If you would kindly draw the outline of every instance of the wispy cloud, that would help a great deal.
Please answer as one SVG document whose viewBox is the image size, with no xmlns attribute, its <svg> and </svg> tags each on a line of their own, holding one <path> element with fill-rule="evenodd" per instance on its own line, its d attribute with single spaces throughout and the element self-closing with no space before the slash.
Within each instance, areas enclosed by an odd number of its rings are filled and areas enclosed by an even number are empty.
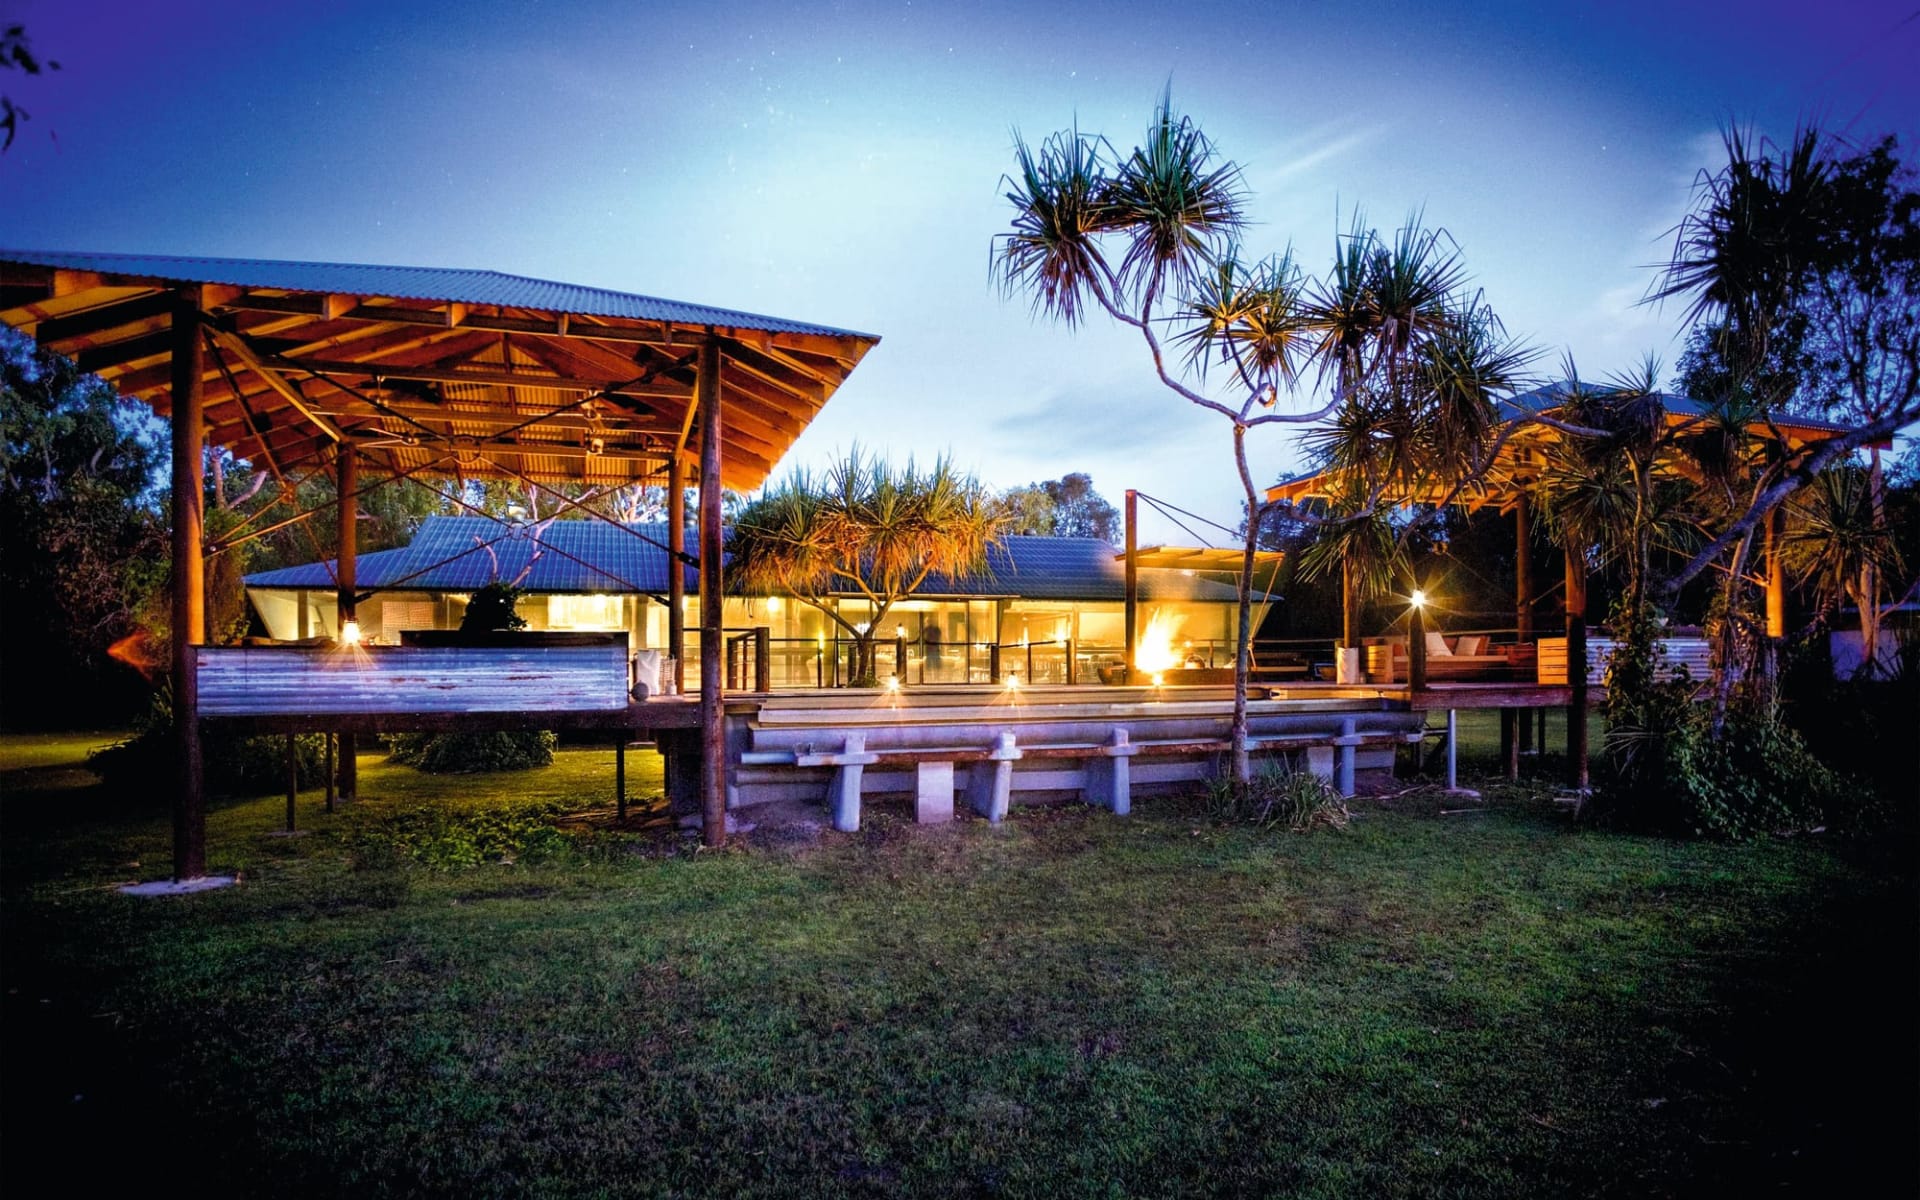
<svg viewBox="0 0 1920 1200">
<path fill-rule="evenodd" d="M 1386 132 L 1388 125 L 1382 124 L 1354 127 L 1349 122 L 1332 122 L 1319 125 L 1297 136 L 1284 140 L 1274 147 L 1275 164 L 1259 168 L 1250 173 L 1255 186 L 1277 187 L 1290 183 L 1320 166 L 1366 146 Z"/>
</svg>

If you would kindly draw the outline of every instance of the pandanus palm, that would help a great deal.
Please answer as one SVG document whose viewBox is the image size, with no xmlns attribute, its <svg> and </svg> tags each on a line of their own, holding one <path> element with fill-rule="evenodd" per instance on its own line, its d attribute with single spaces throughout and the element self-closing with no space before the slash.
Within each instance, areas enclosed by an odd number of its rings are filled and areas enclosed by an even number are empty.
<svg viewBox="0 0 1920 1200">
<path fill-rule="evenodd" d="M 1249 778 L 1246 690 L 1251 663 L 1251 602 L 1254 555 L 1263 500 L 1246 460 L 1246 433 L 1263 425 L 1310 421 L 1322 414 L 1275 411 L 1280 393 L 1291 391 L 1310 349 L 1301 320 L 1302 280 L 1289 255 L 1252 262 L 1243 260 L 1234 239 L 1244 224 L 1240 168 L 1220 157 L 1209 138 L 1164 95 L 1143 138 L 1131 152 L 1117 154 L 1108 142 L 1068 129 L 1031 146 L 1016 137 L 1016 171 L 1004 180 L 1014 213 L 1009 230 L 994 238 L 991 273 L 1006 294 L 1028 294 L 1036 312 L 1073 326 L 1094 307 L 1141 335 L 1161 383 L 1177 395 L 1232 422 L 1235 457 L 1250 515 L 1239 580 L 1240 614 L 1233 725 L 1234 774 Z M 1209 370 L 1225 367 L 1232 384 L 1225 400 L 1206 393 Z M 1161 334 L 1171 317 L 1184 359 L 1171 363 Z"/>
<path fill-rule="evenodd" d="M 797 470 L 748 503 L 735 518 L 728 536 L 729 571 L 748 591 L 791 596 L 825 614 L 855 645 L 854 679 L 871 683 L 875 678 L 874 641 L 890 608 L 935 575 L 958 579 L 984 571 L 989 548 L 1001 541 L 1007 518 L 982 487 L 943 457 L 929 469 L 890 466 L 855 447 L 820 476 Z M 868 610 L 865 622 L 840 613 L 838 597 L 863 598 Z"/>
<path fill-rule="evenodd" d="M 1380 508 L 1431 496 L 1443 505 L 1486 474 L 1498 446 L 1496 397 L 1516 389 L 1532 353 L 1508 337 L 1480 298 L 1460 296 L 1464 273 L 1458 253 L 1444 232 L 1423 228 L 1417 213 L 1388 240 L 1358 221 L 1340 243 L 1333 268 L 1314 291 L 1307 320 L 1315 332 L 1318 357 L 1332 380 L 1339 404 L 1330 421 L 1308 434 L 1305 445 L 1317 465 L 1340 483 L 1329 518 L 1338 524 L 1321 544 L 1359 546 L 1351 530 L 1370 527 Z M 1370 566 L 1360 562 L 1343 572 L 1343 648 L 1356 645 L 1358 606 L 1374 583 Z M 1393 533 L 1402 554 L 1416 521 Z"/>
<path fill-rule="evenodd" d="M 1864 671 L 1877 669 L 1865 632 L 1880 614 L 1871 611 L 1877 603 L 1872 582 L 1876 576 L 1897 575 L 1905 568 L 1891 529 L 1877 511 L 1868 470 L 1850 464 L 1823 471 L 1814 484 L 1798 495 L 1791 507 L 1784 549 L 1788 567 L 1812 585 L 1823 615 L 1830 615 L 1842 601 L 1852 599 L 1862 616 Z"/>
</svg>

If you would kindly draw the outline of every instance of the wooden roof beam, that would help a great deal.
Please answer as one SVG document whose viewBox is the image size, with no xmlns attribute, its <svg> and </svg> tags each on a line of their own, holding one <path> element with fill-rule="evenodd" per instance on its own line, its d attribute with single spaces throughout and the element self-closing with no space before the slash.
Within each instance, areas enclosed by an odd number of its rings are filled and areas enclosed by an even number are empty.
<svg viewBox="0 0 1920 1200">
<path fill-rule="evenodd" d="M 245 339 L 236 333 L 209 325 L 209 332 L 218 346 L 230 353 L 310 421 L 324 431 L 337 442 L 346 440 L 346 435 L 339 425 L 317 411 L 305 395 L 258 354 Z"/>
<path fill-rule="evenodd" d="M 285 365 L 323 375 L 350 377 L 379 377 L 433 382 L 545 388 L 576 392 L 609 392 L 625 397 L 646 398 L 659 395 L 681 400 L 691 394 L 687 388 L 657 383 L 635 384 L 621 379 L 585 380 L 560 376 L 548 376 L 502 370 L 475 370 L 446 367 L 419 367 L 393 363 L 373 362 L 357 363 L 314 360 L 286 360 Z"/>
<path fill-rule="evenodd" d="M 31 332 L 41 344 L 49 346 L 79 338 L 92 338 L 129 326 L 143 325 L 157 318 L 170 318 L 175 300 L 169 293 L 156 292 L 122 299 L 102 305 L 80 310 L 68 315 L 48 318 L 37 323 Z"/>
<path fill-rule="evenodd" d="M 810 377 L 792 369 L 774 358 L 738 341 L 728 341 L 723 350 L 728 360 L 737 368 L 749 372 L 768 384 L 805 401 L 816 409 L 825 403 L 829 390 L 826 386 Z"/>
</svg>

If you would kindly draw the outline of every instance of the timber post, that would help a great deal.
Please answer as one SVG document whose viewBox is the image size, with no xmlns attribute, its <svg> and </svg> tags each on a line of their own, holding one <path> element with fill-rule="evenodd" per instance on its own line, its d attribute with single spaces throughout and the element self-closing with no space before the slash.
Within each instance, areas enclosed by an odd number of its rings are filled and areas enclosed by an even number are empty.
<svg viewBox="0 0 1920 1200">
<path fill-rule="evenodd" d="M 1516 631 L 1518 644 L 1524 646 L 1532 642 L 1534 637 L 1534 587 L 1532 566 L 1531 523 L 1530 503 L 1526 491 L 1520 491 L 1515 508 L 1516 556 Z M 1533 715 L 1522 710 L 1515 713 L 1514 728 L 1518 741 L 1507 756 L 1508 778 L 1518 779 L 1518 756 L 1530 752 L 1533 747 Z"/>
<path fill-rule="evenodd" d="M 669 560 L 667 653 L 671 664 L 671 692 L 677 695 L 685 691 L 684 653 L 685 649 L 685 469 L 681 451 L 677 448 L 669 459 L 667 490 L 668 556 Z"/>
<path fill-rule="evenodd" d="M 704 845 L 718 848 L 726 843 L 726 802 L 724 712 L 722 690 L 723 640 L 722 429 L 721 345 L 710 335 L 699 346 L 696 374 L 696 398 L 700 431 L 699 522 L 701 688 L 700 699 L 701 751 L 701 808 Z"/>
<path fill-rule="evenodd" d="M 1588 741 L 1587 719 L 1589 691 L 1586 616 L 1588 574 L 1583 548 L 1570 545 L 1565 554 L 1565 595 L 1568 681 L 1571 694 L 1567 712 L 1568 783 L 1573 789 L 1584 791 L 1589 787 Z"/>
<path fill-rule="evenodd" d="M 343 645 L 348 645 L 347 624 L 356 620 L 357 556 L 357 492 L 358 484 L 357 457 L 350 443 L 342 440 L 336 449 L 338 544 L 336 578 L 337 591 L 336 634 Z M 341 731 L 337 767 L 339 801 L 350 802 L 357 797 L 357 734 Z"/>
<path fill-rule="evenodd" d="M 1410 697 L 1417 705 L 1419 693 L 1425 690 L 1427 679 L 1427 653 L 1424 616 L 1424 601 L 1416 584 L 1415 597 L 1409 611 L 1409 662 L 1408 681 Z M 1388 656 L 1391 663 L 1391 651 L 1389 647 Z"/>
<path fill-rule="evenodd" d="M 199 315 L 199 288 L 189 286 L 178 293 L 172 315 L 170 448 L 171 452 L 171 598 L 173 717 L 177 777 L 173 813 L 174 878 L 177 882 L 205 877 L 204 767 L 198 709 L 197 651 L 205 639 L 203 536 L 204 474 L 204 346 Z"/>
<path fill-rule="evenodd" d="M 1138 588 L 1137 569 L 1137 490 L 1126 489 L 1124 501 L 1124 534 L 1125 556 L 1124 579 L 1124 657 L 1122 683 L 1132 685 L 1136 652 L 1137 634 Z"/>
<path fill-rule="evenodd" d="M 1766 637 L 1776 641 L 1786 637 L 1786 583 L 1783 552 L 1784 532 L 1783 507 L 1777 506 L 1765 517 L 1764 532 L 1765 583 L 1765 609 Z"/>
</svg>

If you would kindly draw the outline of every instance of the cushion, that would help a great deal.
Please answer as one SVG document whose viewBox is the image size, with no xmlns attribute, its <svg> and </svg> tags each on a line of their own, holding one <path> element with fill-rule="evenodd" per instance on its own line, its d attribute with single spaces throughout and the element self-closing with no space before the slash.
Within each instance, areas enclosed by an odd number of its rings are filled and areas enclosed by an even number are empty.
<svg viewBox="0 0 1920 1200">
<path fill-rule="evenodd" d="M 1454 652 L 1447 642 L 1444 634 L 1437 631 L 1428 631 L 1426 635 L 1426 653 L 1429 658 L 1452 656 Z"/>
<path fill-rule="evenodd" d="M 1486 655 L 1487 651 L 1488 638 L 1483 635 L 1463 635 L 1456 640 L 1454 652 L 1456 655 L 1472 657 Z"/>
</svg>

